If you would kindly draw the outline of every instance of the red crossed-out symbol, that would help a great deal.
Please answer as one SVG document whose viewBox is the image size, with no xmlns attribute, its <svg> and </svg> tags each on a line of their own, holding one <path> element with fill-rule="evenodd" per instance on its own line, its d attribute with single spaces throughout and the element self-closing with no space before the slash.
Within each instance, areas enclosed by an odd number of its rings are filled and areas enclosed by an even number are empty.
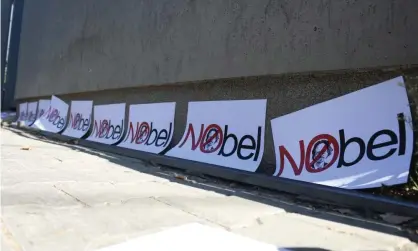
<svg viewBox="0 0 418 251">
<path fill-rule="evenodd" d="M 201 152 L 206 153 L 212 153 L 218 150 L 221 146 L 223 142 L 223 134 L 222 130 L 220 126 L 215 124 L 210 124 L 205 130 L 203 134 L 203 138 L 200 147 Z"/>
<path fill-rule="evenodd" d="M 146 122 L 142 122 L 139 128 L 139 131 L 138 136 L 135 142 L 137 144 L 141 144 L 145 142 L 148 138 L 150 131 L 150 127 L 148 123 Z"/>
</svg>

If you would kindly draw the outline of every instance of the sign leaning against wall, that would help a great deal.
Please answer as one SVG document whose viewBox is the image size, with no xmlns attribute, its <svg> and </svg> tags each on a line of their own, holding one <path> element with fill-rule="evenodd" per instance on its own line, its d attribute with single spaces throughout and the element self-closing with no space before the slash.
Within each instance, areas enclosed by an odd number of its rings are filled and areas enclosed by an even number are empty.
<svg viewBox="0 0 418 251">
<path fill-rule="evenodd" d="M 87 140 L 110 145 L 117 143 L 121 140 L 124 134 L 125 126 L 125 111 L 126 103 L 118 103 L 120 104 L 95 105 L 93 109 L 94 111 L 92 125 L 92 129 L 90 134 L 87 139 Z"/>
<path fill-rule="evenodd" d="M 42 117 L 48 109 L 50 105 L 50 100 L 45 100 L 43 99 L 38 101 L 38 107 L 36 117 L 35 123 L 40 117 Z M 37 128 L 34 122 L 31 126 L 32 127 Z"/>
<path fill-rule="evenodd" d="M 404 81 L 401 76 L 335 99 L 309 107 L 305 109 L 271 120 L 276 159 L 276 169 L 274 175 L 286 178 L 342 188 L 355 189 L 379 187 L 383 184 L 388 185 L 402 184 L 407 182 L 413 149 L 413 132 L 410 109 Z"/>
<path fill-rule="evenodd" d="M 212 164 L 245 171 L 255 172 L 260 164 L 264 151 L 264 138 L 266 111 L 266 99 L 260 100 L 237 100 L 219 101 L 189 102 L 186 127 L 182 138 L 176 146 L 164 155 Z"/>
<path fill-rule="evenodd" d="M 68 124 L 66 128 L 62 134 L 68 136 L 77 138 L 81 138 L 87 134 L 91 126 L 91 118 L 93 105 L 93 101 L 80 101 L 71 101 L 69 120 Z"/>
<path fill-rule="evenodd" d="M 174 131 L 175 102 L 168 102 L 166 103 L 136 104 L 129 106 L 129 124 L 127 124 L 127 129 L 126 136 L 122 142 L 117 146 L 131 149 L 153 153 L 158 154 L 165 150 L 170 144 Z"/>
<path fill-rule="evenodd" d="M 38 101 L 34 101 L 36 102 L 30 102 L 28 103 L 27 116 L 25 122 L 24 120 L 24 125 L 26 126 L 30 126 L 35 122 L 36 118 L 37 111 L 38 105 Z"/>
<path fill-rule="evenodd" d="M 26 120 L 27 115 L 28 103 L 26 102 L 24 103 L 19 104 L 19 114 L 18 118 L 16 122 L 21 122 Z"/>
<path fill-rule="evenodd" d="M 44 112 L 44 114 L 37 119 L 34 124 L 35 127 L 40 129 L 44 131 L 50 131 L 48 132 L 58 133 L 62 132 L 65 128 L 67 121 L 68 109 L 69 107 L 67 103 L 55 96 L 52 96 L 48 110 Z"/>
</svg>

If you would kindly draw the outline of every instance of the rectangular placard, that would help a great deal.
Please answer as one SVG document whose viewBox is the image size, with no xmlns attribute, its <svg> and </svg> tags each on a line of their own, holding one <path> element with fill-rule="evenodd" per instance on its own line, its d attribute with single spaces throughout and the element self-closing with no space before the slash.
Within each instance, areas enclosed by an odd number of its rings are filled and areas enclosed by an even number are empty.
<svg viewBox="0 0 418 251">
<path fill-rule="evenodd" d="M 93 101 L 71 101 L 69 121 L 66 128 L 62 134 L 68 136 L 76 138 L 81 138 L 86 135 L 89 130 L 91 126 L 91 119 L 92 115 Z"/>
<path fill-rule="evenodd" d="M 27 115 L 25 120 L 24 123 L 25 126 L 30 126 L 35 122 L 37 113 L 38 101 L 34 101 L 36 102 L 29 102 L 27 107 Z"/>
<path fill-rule="evenodd" d="M 22 122 L 26 120 L 27 116 L 28 103 L 27 102 L 19 104 L 19 115 L 16 122 Z"/>
<path fill-rule="evenodd" d="M 45 100 L 43 99 L 38 101 L 38 106 L 36 115 L 36 119 L 34 123 L 30 127 L 37 128 L 36 124 L 36 120 L 39 120 L 40 116 L 41 118 L 49 108 L 50 106 L 50 100 Z M 40 129 L 39 127 L 38 129 Z"/>
<path fill-rule="evenodd" d="M 342 96 L 272 120 L 271 123 L 276 155 L 276 165 L 275 176 L 325 185 L 350 189 L 355 189 L 379 187 L 383 184 L 388 185 L 401 184 L 407 182 L 412 154 L 413 142 L 413 130 L 411 120 L 411 114 L 405 85 L 402 76 L 343 96 Z"/>
<path fill-rule="evenodd" d="M 44 131 L 47 131 L 55 133 L 59 133 L 64 130 L 65 126 L 67 122 L 68 108 L 68 104 L 67 104 L 56 96 L 52 96 L 49 108 L 43 115 L 36 120 L 34 124 L 36 128 L 38 128 Z"/>
<path fill-rule="evenodd" d="M 163 103 L 141 104 L 130 105 L 129 110 L 129 123 L 127 129 L 126 137 L 118 146 L 126 148 L 159 154 L 169 146 L 173 135 L 175 110 L 175 102 L 171 102 L 169 103 Z"/>
<path fill-rule="evenodd" d="M 97 105 L 94 106 L 94 118 L 92 131 L 87 140 L 101 143 L 111 145 L 119 142 L 122 138 L 124 133 L 125 127 L 125 111 L 126 103 L 119 103 L 121 104 Z"/>
<path fill-rule="evenodd" d="M 261 100 L 212 101 L 198 102 L 189 102 L 187 118 L 187 122 L 184 134 L 180 142 L 165 155 L 232 168 L 246 171 L 253 172 L 257 169 L 261 161 L 264 151 L 264 139 L 266 108 L 266 100 Z"/>
</svg>

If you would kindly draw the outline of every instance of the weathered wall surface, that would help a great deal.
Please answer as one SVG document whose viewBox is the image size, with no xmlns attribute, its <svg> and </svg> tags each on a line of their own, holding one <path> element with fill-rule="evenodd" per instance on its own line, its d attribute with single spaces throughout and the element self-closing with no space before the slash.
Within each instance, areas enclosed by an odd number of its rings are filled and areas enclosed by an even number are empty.
<svg viewBox="0 0 418 251">
<path fill-rule="evenodd" d="M 239 0 L 224 1 L 220 0 L 205 1 L 189 0 L 125 0 L 121 1 L 103 0 L 74 0 L 68 1 L 38 0 L 25 2 L 20 48 L 18 80 L 15 97 L 19 99 L 54 94 L 62 94 L 212 79 L 285 73 L 374 67 L 418 63 L 418 0 L 396 0 Z M 279 95 L 284 97 L 297 95 L 298 88 L 304 89 L 309 87 L 307 82 L 282 85 L 279 81 L 269 86 L 280 85 Z M 338 81 L 329 85 L 328 91 L 334 92 L 348 83 Z M 198 89 L 209 89 L 215 94 L 217 88 L 204 82 L 200 82 Z M 262 83 L 257 82 L 251 89 L 260 97 Z M 178 97 L 181 87 L 163 95 Z M 200 99 L 212 99 L 222 94 L 213 96 L 201 93 Z M 326 97 L 326 94 L 313 92 L 304 94 Z M 157 94 L 147 93 L 157 101 Z M 300 102 L 295 97 L 292 102 Z"/>
</svg>

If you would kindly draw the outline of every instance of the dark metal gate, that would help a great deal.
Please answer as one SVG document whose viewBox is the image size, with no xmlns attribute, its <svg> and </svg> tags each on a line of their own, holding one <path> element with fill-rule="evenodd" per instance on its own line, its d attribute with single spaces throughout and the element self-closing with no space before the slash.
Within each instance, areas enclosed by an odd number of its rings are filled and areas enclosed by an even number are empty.
<svg viewBox="0 0 418 251">
<path fill-rule="evenodd" d="M 15 110 L 14 97 L 16 82 L 18 61 L 18 57 L 20 41 L 20 36 L 22 19 L 24 0 L 1 0 L 1 73 L 1 110 Z"/>
</svg>

